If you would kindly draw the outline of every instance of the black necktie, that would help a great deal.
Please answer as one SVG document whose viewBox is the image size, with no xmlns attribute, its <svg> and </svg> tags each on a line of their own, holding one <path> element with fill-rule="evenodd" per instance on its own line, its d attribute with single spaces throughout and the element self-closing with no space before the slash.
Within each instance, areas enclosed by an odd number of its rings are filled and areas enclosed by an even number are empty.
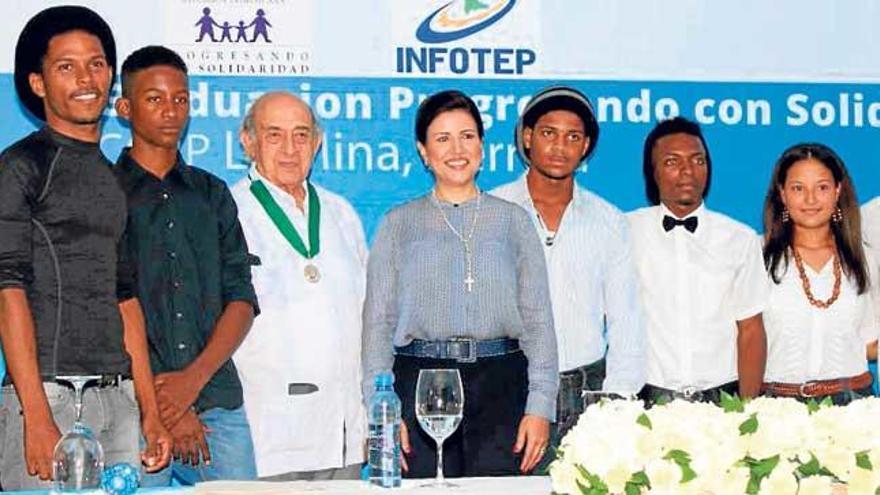
<svg viewBox="0 0 880 495">
<path fill-rule="evenodd" d="M 677 226 L 683 226 L 687 230 L 692 233 L 696 230 L 698 223 L 698 218 L 695 216 L 688 217 L 684 219 L 680 220 L 668 215 L 664 215 L 662 223 L 664 230 L 668 232 Z"/>
</svg>

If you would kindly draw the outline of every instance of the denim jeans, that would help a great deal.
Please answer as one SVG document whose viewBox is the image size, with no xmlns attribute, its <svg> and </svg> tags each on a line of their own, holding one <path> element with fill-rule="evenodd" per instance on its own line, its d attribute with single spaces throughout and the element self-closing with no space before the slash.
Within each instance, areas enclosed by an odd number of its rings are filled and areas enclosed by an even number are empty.
<svg viewBox="0 0 880 495">
<path fill-rule="evenodd" d="M 124 380 L 118 385 L 100 387 L 93 384 L 84 388 L 82 418 L 84 423 L 91 428 L 102 446 L 105 456 L 105 465 L 123 462 L 136 466 L 140 466 L 140 459 L 138 439 L 140 430 L 139 411 L 131 380 Z M 2 386 L 2 404 L 0 408 L 0 474 L 0 482 L 5 490 L 38 489 L 52 489 L 53 483 L 41 481 L 37 476 L 28 476 L 23 452 L 24 446 L 21 407 L 18 397 L 12 385 Z M 74 401 L 74 392 L 72 387 L 52 382 L 44 382 L 44 388 L 54 420 L 62 434 L 71 428 L 75 418 Z"/>
<path fill-rule="evenodd" d="M 193 466 L 173 460 L 168 467 L 157 473 L 147 474 L 143 471 L 141 487 L 151 487 L 170 486 L 173 479 L 182 485 L 193 485 L 198 482 L 217 480 L 256 480 L 256 470 L 251 432 L 244 407 L 242 406 L 237 409 L 231 410 L 220 408 L 213 408 L 199 414 L 200 421 L 211 431 L 205 434 L 211 457 L 210 466 L 203 463 Z"/>
<path fill-rule="evenodd" d="M 585 399 L 583 395 L 584 391 L 601 391 L 606 375 L 606 361 L 602 359 L 588 365 L 560 374 L 560 383 L 557 400 L 556 422 L 550 424 L 550 436 L 548 448 L 544 456 L 531 474 L 542 475 L 547 474 L 550 464 L 556 459 L 557 449 L 566 433 L 576 424 L 578 419 L 585 408 Z"/>
</svg>

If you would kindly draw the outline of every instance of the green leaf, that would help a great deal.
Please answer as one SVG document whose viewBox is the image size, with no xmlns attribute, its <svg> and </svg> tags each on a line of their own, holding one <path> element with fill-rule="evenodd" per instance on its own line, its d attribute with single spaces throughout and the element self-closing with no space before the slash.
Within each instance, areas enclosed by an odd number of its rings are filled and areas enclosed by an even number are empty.
<svg viewBox="0 0 880 495">
<path fill-rule="evenodd" d="M 747 420 L 740 424 L 739 429 L 741 437 L 743 435 L 752 434 L 756 432 L 758 428 L 758 422 L 756 413 L 752 413 Z"/>
<path fill-rule="evenodd" d="M 608 487 L 600 477 L 591 473 L 580 464 L 574 466 L 582 476 L 586 479 L 589 485 L 583 485 L 578 479 L 576 481 L 583 495 L 607 495 L 609 491 Z"/>
<path fill-rule="evenodd" d="M 663 459 L 667 460 L 671 460 L 677 463 L 685 463 L 689 464 L 691 461 L 690 455 L 685 451 L 678 449 L 673 449 L 666 454 Z"/>
<path fill-rule="evenodd" d="M 665 395 L 661 395 L 654 401 L 654 405 L 657 406 L 662 406 L 667 404 L 671 402 L 672 400 L 671 396 Z"/>
<path fill-rule="evenodd" d="M 856 465 L 859 467 L 870 471 L 873 470 L 873 467 L 869 457 L 869 451 L 864 451 L 856 453 Z"/>
<path fill-rule="evenodd" d="M 720 404 L 724 412 L 744 412 L 744 404 L 743 400 L 736 395 L 731 395 L 726 392 L 722 391 L 720 398 Z"/>
<path fill-rule="evenodd" d="M 640 425 L 641 425 L 650 430 L 652 429 L 652 424 L 649 417 L 648 417 L 646 413 L 643 413 L 637 418 L 636 423 Z"/>
<path fill-rule="evenodd" d="M 625 495 L 640 495 L 644 487 L 650 489 L 650 482 L 645 472 L 644 471 L 640 471 L 633 474 L 625 486 Z"/>
<path fill-rule="evenodd" d="M 754 495 L 759 492 L 761 483 L 763 479 L 769 476 L 779 463 L 780 459 L 779 454 L 768 458 L 758 460 L 747 457 L 744 461 L 750 472 L 750 477 L 747 486 L 746 493 L 750 495 Z"/>
<path fill-rule="evenodd" d="M 826 396 L 819 404 L 820 407 L 831 407 L 834 405 L 831 396 Z"/>
<path fill-rule="evenodd" d="M 644 471 L 640 471 L 633 474 L 629 482 L 634 484 L 643 486 L 650 487 L 650 483 L 649 479 L 647 475 Z"/>
<path fill-rule="evenodd" d="M 806 403 L 807 409 L 809 414 L 812 414 L 819 410 L 819 405 L 817 401 L 816 400 L 811 398 Z"/>
<path fill-rule="evenodd" d="M 751 470 L 752 473 L 762 477 L 768 476 L 775 469 L 778 464 L 780 460 L 780 455 L 776 455 L 771 457 L 761 460 L 752 465 Z"/>
<path fill-rule="evenodd" d="M 797 469 L 801 476 L 802 477 L 807 477 L 817 475 L 822 471 L 822 467 L 817 458 L 811 452 L 811 459 L 806 463 L 800 465 Z"/>
<path fill-rule="evenodd" d="M 697 477 L 697 473 L 690 467 L 691 457 L 686 451 L 675 449 L 668 452 L 664 458 L 664 459 L 672 461 L 679 466 L 682 474 L 681 483 L 685 483 L 694 479 Z"/>
</svg>

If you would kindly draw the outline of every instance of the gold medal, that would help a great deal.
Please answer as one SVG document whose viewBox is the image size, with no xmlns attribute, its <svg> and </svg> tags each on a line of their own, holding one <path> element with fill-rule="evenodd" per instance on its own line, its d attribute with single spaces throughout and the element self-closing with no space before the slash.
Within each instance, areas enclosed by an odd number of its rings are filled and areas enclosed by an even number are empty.
<svg viewBox="0 0 880 495">
<path fill-rule="evenodd" d="M 311 263 L 308 263 L 304 269 L 304 274 L 305 280 L 311 283 L 316 283 L 320 281 L 321 275 L 318 267 Z"/>
</svg>

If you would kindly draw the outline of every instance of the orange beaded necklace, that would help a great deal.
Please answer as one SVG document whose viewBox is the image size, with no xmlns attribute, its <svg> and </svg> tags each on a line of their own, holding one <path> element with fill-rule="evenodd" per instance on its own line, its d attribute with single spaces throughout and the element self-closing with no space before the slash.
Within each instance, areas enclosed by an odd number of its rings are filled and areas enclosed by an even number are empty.
<svg viewBox="0 0 880 495">
<path fill-rule="evenodd" d="M 837 255 L 834 256 L 833 265 L 834 284 L 831 296 L 826 301 L 817 300 L 812 293 L 810 282 L 807 276 L 801 256 L 796 248 L 792 246 L 792 250 L 795 262 L 802 284 L 803 290 L 810 304 L 821 309 L 826 309 L 832 305 L 838 298 L 840 294 L 841 278 L 841 264 Z"/>
</svg>

